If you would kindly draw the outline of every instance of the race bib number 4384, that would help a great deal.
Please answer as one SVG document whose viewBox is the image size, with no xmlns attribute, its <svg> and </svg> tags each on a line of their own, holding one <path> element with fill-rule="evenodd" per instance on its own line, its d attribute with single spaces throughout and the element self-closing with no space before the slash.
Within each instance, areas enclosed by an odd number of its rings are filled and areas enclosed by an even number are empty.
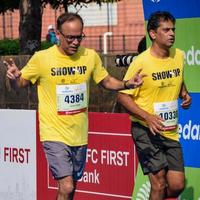
<svg viewBox="0 0 200 200">
<path fill-rule="evenodd" d="M 82 84 L 64 85 L 58 85 L 56 86 L 57 104 L 57 111 L 59 115 L 65 115 L 74 114 L 78 113 L 83 112 L 87 109 L 87 90 L 86 83 L 80 83 Z"/>
<path fill-rule="evenodd" d="M 165 126 L 165 130 L 172 130 L 176 128 L 177 127 L 178 119 L 178 101 L 176 100 L 174 101 L 164 102 L 154 103 L 154 112 L 157 116 L 158 115 L 164 120 L 163 125 Z"/>
</svg>

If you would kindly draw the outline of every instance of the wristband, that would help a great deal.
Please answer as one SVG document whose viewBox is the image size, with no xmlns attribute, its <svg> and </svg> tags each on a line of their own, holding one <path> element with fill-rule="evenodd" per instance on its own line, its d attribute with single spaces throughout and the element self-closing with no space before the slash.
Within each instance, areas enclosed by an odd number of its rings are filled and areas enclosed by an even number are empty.
<svg viewBox="0 0 200 200">
<path fill-rule="evenodd" d="M 130 80 L 126 80 L 125 82 L 124 80 L 124 89 L 130 89 L 127 85 L 126 83 Z"/>
<path fill-rule="evenodd" d="M 15 79 L 19 79 L 21 77 L 21 73 L 19 73 L 18 76 L 15 76 Z"/>
</svg>

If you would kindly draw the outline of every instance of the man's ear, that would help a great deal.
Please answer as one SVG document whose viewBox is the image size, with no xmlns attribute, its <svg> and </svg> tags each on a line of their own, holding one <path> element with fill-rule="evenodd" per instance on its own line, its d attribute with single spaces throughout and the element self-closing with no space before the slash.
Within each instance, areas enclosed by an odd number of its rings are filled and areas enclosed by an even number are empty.
<svg viewBox="0 0 200 200">
<path fill-rule="evenodd" d="M 59 41 L 60 39 L 60 33 L 57 29 L 56 31 L 56 36 Z"/>
<path fill-rule="evenodd" d="M 150 29 L 149 34 L 153 41 L 154 40 L 156 39 L 156 31 L 155 30 L 151 30 Z"/>
</svg>

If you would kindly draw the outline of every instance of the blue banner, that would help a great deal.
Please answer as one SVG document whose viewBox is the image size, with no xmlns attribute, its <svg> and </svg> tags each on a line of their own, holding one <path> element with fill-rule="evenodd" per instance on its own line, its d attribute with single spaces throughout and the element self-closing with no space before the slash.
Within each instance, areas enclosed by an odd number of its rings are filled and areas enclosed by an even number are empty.
<svg viewBox="0 0 200 200">
<path fill-rule="evenodd" d="M 200 168 L 200 158 L 199 154 L 200 150 L 200 108 L 199 104 L 200 100 L 200 93 L 193 93 L 191 94 L 192 98 L 192 103 L 190 108 L 186 110 L 185 110 L 181 108 L 179 110 L 179 126 L 180 140 L 182 144 L 185 164 L 186 167 L 195 167 Z"/>
<path fill-rule="evenodd" d="M 170 12 L 176 18 L 192 18 L 199 17 L 200 15 L 200 0 L 192 0 L 188 1 L 184 0 L 143 0 L 143 4 L 145 20 L 147 20 L 152 12 L 154 12 L 160 10 L 165 10 Z"/>
</svg>

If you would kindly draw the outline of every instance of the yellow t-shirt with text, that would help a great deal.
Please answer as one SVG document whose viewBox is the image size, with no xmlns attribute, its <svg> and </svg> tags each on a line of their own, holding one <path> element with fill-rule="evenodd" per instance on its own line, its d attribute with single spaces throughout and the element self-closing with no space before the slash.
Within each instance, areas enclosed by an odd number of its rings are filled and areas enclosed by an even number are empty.
<svg viewBox="0 0 200 200">
<path fill-rule="evenodd" d="M 181 87 L 183 80 L 183 75 L 184 55 L 182 51 L 178 49 L 171 48 L 169 57 L 165 59 L 161 59 L 153 57 L 150 52 L 150 48 L 149 48 L 138 56 L 130 65 L 124 78 L 124 80 L 129 80 L 138 69 L 142 67 L 142 73 L 147 74 L 147 77 L 144 78 L 144 81 L 142 86 L 136 89 L 119 91 L 125 93 L 131 95 L 135 103 L 142 109 L 152 114 L 159 114 L 162 118 L 167 120 L 171 119 L 175 121 L 178 120 L 177 100 L 178 100 Z M 161 134 L 166 137 L 174 140 L 178 140 L 178 128 L 177 123 L 172 130 L 167 130 L 162 132 Z M 133 115 L 131 118 L 132 121 L 141 123 L 142 125 L 147 126 L 147 124 Z"/>
<path fill-rule="evenodd" d="M 46 50 L 39 51 L 34 54 L 25 67 L 21 70 L 23 78 L 37 84 L 39 104 L 39 116 L 40 138 L 41 141 L 57 141 L 62 142 L 70 146 L 77 146 L 87 144 L 88 138 L 88 110 L 87 112 L 89 97 L 89 84 L 91 76 L 97 84 L 104 79 L 108 74 L 103 66 L 100 58 L 94 50 L 80 47 L 77 53 L 71 56 L 67 56 L 60 53 L 56 45 Z"/>
</svg>

